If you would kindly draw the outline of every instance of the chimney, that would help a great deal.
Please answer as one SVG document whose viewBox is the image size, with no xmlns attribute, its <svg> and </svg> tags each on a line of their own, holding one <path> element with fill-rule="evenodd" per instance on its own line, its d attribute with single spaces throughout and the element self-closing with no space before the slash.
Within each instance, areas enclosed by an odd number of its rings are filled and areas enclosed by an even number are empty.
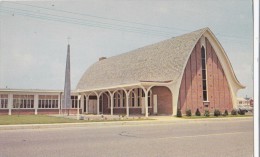
<svg viewBox="0 0 260 157">
<path fill-rule="evenodd" d="M 99 61 L 106 59 L 108 58 L 104 57 L 101 57 L 100 56 Z"/>
</svg>

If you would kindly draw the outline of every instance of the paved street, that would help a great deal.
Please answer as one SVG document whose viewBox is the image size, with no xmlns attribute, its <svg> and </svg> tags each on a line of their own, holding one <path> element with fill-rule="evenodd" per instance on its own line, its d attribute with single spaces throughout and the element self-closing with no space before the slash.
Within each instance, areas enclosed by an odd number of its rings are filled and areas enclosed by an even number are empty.
<svg viewBox="0 0 260 157">
<path fill-rule="evenodd" d="M 17 156 L 22 157 L 74 157 L 124 157 L 128 156 L 135 157 L 165 157 L 169 156 L 180 157 L 246 157 L 252 157 L 253 151 L 253 118 L 245 118 L 247 119 L 220 120 L 208 120 L 178 123 L 148 123 L 132 124 L 122 123 L 122 125 L 92 125 L 81 127 L 52 128 L 44 129 L 1 130 L 0 131 L 0 157 L 13 157 Z"/>
</svg>

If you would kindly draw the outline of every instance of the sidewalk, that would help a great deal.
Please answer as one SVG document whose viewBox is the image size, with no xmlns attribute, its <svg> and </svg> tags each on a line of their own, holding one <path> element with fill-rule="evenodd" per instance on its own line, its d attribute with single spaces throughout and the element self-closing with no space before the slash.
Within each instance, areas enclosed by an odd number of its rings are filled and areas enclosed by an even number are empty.
<svg viewBox="0 0 260 157">
<path fill-rule="evenodd" d="M 139 120 L 138 118 L 140 117 L 129 117 L 129 119 L 133 119 L 135 120 L 127 121 L 122 120 L 118 121 L 101 121 L 97 122 L 93 121 L 89 121 L 78 123 L 66 123 L 46 124 L 32 124 L 12 125 L 0 125 L 0 131 L 4 130 L 8 130 L 29 129 L 35 129 L 52 128 L 56 128 L 77 127 L 83 127 L 104 126 L 112 126 L 133 125 L 146 125 L 163 124 L 161 125 L 176 123 L 201 123 L 210 121 L 214 122 L 215 121 L 240 120 L 248 120 L 252 119 L 253 121 L 253 117 L 238 117 L 218 118 L 208 118 L 188 119 L 180 118 L 169 116 L 150 116 L 149 119 L 145 119 Z M 96 118 L 101 116 L 99 115 L 100 116 L 93 115 L 84 115 L 84 118 Z M 69 117 L 70 118 L 77 118 L 76 114 Z M 110 116 L 109 114 L 109 118 L 112 119 L 119 116 Z"/>
</svg>

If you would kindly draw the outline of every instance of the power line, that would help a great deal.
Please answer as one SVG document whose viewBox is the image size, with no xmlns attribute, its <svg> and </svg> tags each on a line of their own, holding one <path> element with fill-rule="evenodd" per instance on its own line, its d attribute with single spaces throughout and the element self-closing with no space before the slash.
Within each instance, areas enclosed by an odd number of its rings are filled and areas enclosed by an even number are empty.
<svg viewBox="0 0 260 157">
<path fill-rule="evenodd" d="M 118 19 L 104 17 L 87 14 L 76 12 L 69 11 L 58 9 L 49 8 L 32 5 L 28 4 L 24 4 L 15 2 L 9 2 L 5 1 L 5 3 L 9 3 L 11 4 L 27 6 L 35 8 L 39 8 L 41 9 L 48 10 L 52 11 L 65 13 L 77 15 L 88 17 L 96 18 L 106 20 L 115 21 L 124 23 L 140 25 L 148 27 L 159 28 L 171 30 L 179 30 L 187 32 L 190 32 L 191 30 L 182 29 L 178 28 L 174 28 L 165 26 L 154 25 L 141 23 Z M 91 20 L 81 19 L 74 18 L 61 16 L 51 14 L 41 13 L 36 12 L 36 13 L 60 17 L 73 19 L 76 20 L 82 20 L 90 22 L 94 22 L 100 24 L 114 26 L 119 27 L 127 27 L 130 29 L 138 29 L 138 31 L 142 31 L 141 30 L 146 32 L 151 31 L 150 33 L 152 34 L 156 34 L 154 33 L 163 34 L 159 36 L 168 36 L 166 37 L 172 36 L 173 33 L 171 32 L 166 32 L 159 30 L 154 30 L 150 29 L 131 26 L 122 25 L 118 24 L 112 24 L 104 22 L 95 21 Z M 216 34 L 219 35 L 223 37 L 241 40 L 244 40 L 244 38 L 236 36 L 231 36 L 224 34 L 218 34 L 220 33 Z M 12 9 L 21 10 L 23 9 L 12 8 Z M 24 11 L 33 12 L 33 11 L 24 10 Z M 92 25 L 94 24 L 89 24 Z M 76 24 L 75 22 L 74 24 Z M 123 28 L 119 28 L 121 29 Z M 174 34 L 176 34 L 175 32 Z"/>
<path fill-rule="evenodd" d="M 169 35 L 173 34 L 170 32 L 166 32 L 158 30 L 144 28 L 138 27 L 128 26 L 124 25 L 112 24 L 104 22 L 95 21 L 91 20 L 82 19 L 70 17 L 55 15 L 53 14 L 41 13 L 27 10 L 14 8 L 8 7 L 2 7 L 3 9 L 1 10 L 6 10 L 10 11 L 11 8 L 11 11 L 16 12 L 21 11 L 19 12 L 24 12 L 28 13 L 44 15 L 52 17 L 56 17 L 65 19 L 70 20 L 74 20 L 82 22 L 89 22 L 95 24 L 100 24 L 104 26 L 114 26 L 122 28 L 123 26 L 123 28 L 127 28 L 135 30 L 139 30 L 149 32 L 156 33 L 164 35 Z M 6 8 L 8 9 L 5 9 Z"/>
<path fill-rule="evenodd" d="M 148 32 L 139 30 L 134 30 L 122 28 L 117 28 L 109 26 L 105 26 L 93 24 L 89 24 L 81 22 L 69 21 L 65 19 L 59 19 L 57 18 L 44 16 L 38 15 L 27 13 L 18 12 L 7 10 L 0 9 L 0 12 L 5 13 L 15 13 L 17 15 L 25 16 L 33 18 L 35 18 L 43 20 L 53 21 L 66 23 L 73 24 L 81 25 L 86 26 L 96 27 L 108 29 L 114 30 L 118 30 L 127 32 L 138 33 L 148 35 L 154 35 L 159 36 L 170 37 L 162 34 L 157 34 L 152 32 Z"/>
<path fill-rule="evenodd" d="M 114 21 L 126 23 L 141 25 L 146 26 L 161 28 L 173 30 L 173 29 L 177 29 L 183 31 L 189 31 L 191 30 L 187 30 L 178 28 L 169 27 L 165 26 L 154 25 L 142 23 L 130 21 L 118 19 L 110 18 L 103 17 L 94 15 L 81 13 L 69 11 L 58 9 L 49 8 L 37 6 L 28 4 L 24 4 L 15 2 L 12 2 L 8 1 L 10 2 L 4 1 L 7 3 L 11 3 L 13 4 L 27 6 L 37 8 L 48 10 L 61 12 L 66 13 L 78 15 L 84 16 L 97 18 L 102 19 Z"/>
</svg>

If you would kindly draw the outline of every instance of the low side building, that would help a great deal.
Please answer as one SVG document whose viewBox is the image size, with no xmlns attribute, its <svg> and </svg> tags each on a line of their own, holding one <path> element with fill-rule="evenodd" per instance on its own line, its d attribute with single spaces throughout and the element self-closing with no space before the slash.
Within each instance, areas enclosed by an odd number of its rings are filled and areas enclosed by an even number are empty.
<svg viewBox="0 0 260 157">
<path fill-rule="evenodd" d="M 62 105 L 63 103 L 63 91 L 55 90 L 42 90 L 34 89 L 36 90 L 22 89 L 0 89 L 0 115 L 12 115 L 23 114 L 21 115 L 28 114 L 62 114 L 66 112 L 68 112 L 67 111 L 66 107 Z M 69 108 L 69 112 L 72 114 L 76 114 L 78 110 L 78 106 L 80 108 L 80 112 L 81 114 L 81 110 L 80 103 L 84 103 L 79 101 L 77 93 L 72 93 L 71 100 L 71 108 Z"/>
</svg>

